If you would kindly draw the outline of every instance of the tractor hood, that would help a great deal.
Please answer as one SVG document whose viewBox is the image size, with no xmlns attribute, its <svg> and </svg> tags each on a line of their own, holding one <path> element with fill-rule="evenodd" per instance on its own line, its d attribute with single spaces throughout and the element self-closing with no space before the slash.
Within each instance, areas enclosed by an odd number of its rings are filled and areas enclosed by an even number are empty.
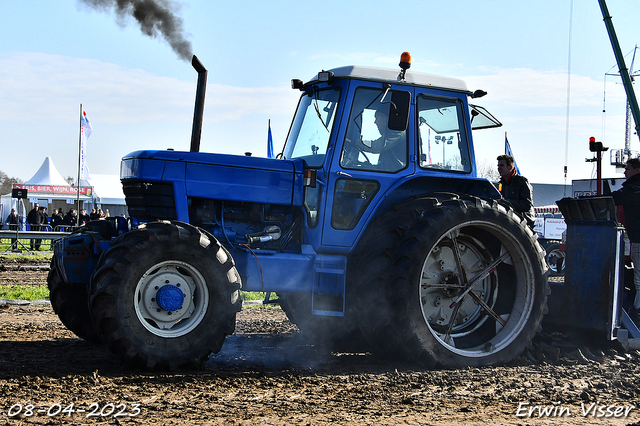
<svg viewBox="0 0 640 426">
<path fill-rule="evenodd" d="M 153 184 L 157 183 L 172 184 L 174 195 L 178 198 L 180 194 L 185 194 L 187 198 L 198 198 L 284 205 L 302 205 L 303 183 L 303 160 L 284 160 L 245 156 L 195 152 L 146 150 L 133 152 L 125 156 L 121 163 L 120 177 L 125 189 L 133 184 Z"/>
</svg>

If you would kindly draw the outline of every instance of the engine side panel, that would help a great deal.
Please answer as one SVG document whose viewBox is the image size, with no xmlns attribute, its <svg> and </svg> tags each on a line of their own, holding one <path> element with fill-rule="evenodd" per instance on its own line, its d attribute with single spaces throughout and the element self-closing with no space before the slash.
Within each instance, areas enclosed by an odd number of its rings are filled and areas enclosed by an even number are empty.
<svg viewBox="0 0 640 426">
<path fill-rule="evenodd" d="M 121 177 L 130 214 L 143 222 L 165 219 L 191 222 L 189 214 L 189 199 L 195 199 L 289 206 L 303 206 L 303 160 L 279 160 L 245 156 L 171 151 L 138 151 L 130 154 L 124 158 L 121 167 Z"/>
<path fill-rule="evenodd" d="M 300 200 L 294 200 L 296 194 L 294 190 L 297 177 L 300 188 L 302 185 L 302 174 L 297 175 L 292 171 L 278 171 L 211 164 L 188 163 L 186 170 L 186 191 L 188 197 L 200 197 L 219 200 L 286 205 L 301 204 L 301 193 Z"/>
</svg>

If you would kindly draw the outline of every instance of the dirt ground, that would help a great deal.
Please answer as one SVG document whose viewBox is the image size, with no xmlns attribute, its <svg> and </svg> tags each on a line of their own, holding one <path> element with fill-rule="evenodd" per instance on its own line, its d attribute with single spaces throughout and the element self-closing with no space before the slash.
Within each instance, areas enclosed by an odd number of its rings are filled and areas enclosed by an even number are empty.
<svg viewBox="0 0 640 426">
<path fill-rule="evenodd" d="M 559 424 L 640 425 L 640 352 L 627 353 L 606 344 L 580 343 L 557 334 L 544 334 L 534 342 L 533 350 L 509 366 L 438 371 L 424 370 L 418 366 L 377 359 L 369 354 L 328 352 L 307 342 L 279 308 L 271 309 L 246 307 L 237 317 L 236 334 L 228 338 L 220 353 L 212 356 L 203 371 L 181 371 L 173 374 L 142 372 L 124 367 L 101 346 L 95 346 L 77 338 L 62 325 L 50 306 L 0 304 L 0 424 L 151 424 L 200 425 L 217 424 L 316 425 L 320 424 L 367 425 L 515 425 Z M 43 285 L 46 280 L 47 268 L 32 268 L 43 262 L 16 263 L 0 256 L 0 285 L 26 284 Z"/>
</svg>

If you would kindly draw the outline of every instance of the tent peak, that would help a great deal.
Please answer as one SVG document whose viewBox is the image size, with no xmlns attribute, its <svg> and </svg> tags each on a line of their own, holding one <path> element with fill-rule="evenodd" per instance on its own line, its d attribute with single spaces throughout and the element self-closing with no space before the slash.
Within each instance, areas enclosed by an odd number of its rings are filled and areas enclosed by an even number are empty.
<svg viewBox="0 0 640 426">
<path fill-rule="evenodd" d="M 57 170 L 51 158 L 47 156 L 44 160 L 38 171 L 26 182 L 26 184 L 33 185 L 47 185 L 70 186 L 68 183 Z"/>
</svg>

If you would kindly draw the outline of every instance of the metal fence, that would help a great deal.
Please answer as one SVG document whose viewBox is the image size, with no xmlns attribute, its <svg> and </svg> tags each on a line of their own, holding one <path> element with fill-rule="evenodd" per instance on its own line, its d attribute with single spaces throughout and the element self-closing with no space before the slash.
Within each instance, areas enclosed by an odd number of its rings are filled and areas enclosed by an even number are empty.
<svg viewBox="0 0 640 426">
<path fill-rule="evenodd" d="M 50 225 L 41 225 L 39 230 L 28 231 L 20 230 L 0 230 L 0 244 L 7 245 L 8 247 L 5 252 L 21 252 L 25 251 L 29 252 L 36 251 L 31 248 L 39 247 L 40 251 L 51 251 L 53 243 L 55 240 L 70 234 L 75 227 L 63 225 L 54 227 L 53 230 Z"/>
</svg>

